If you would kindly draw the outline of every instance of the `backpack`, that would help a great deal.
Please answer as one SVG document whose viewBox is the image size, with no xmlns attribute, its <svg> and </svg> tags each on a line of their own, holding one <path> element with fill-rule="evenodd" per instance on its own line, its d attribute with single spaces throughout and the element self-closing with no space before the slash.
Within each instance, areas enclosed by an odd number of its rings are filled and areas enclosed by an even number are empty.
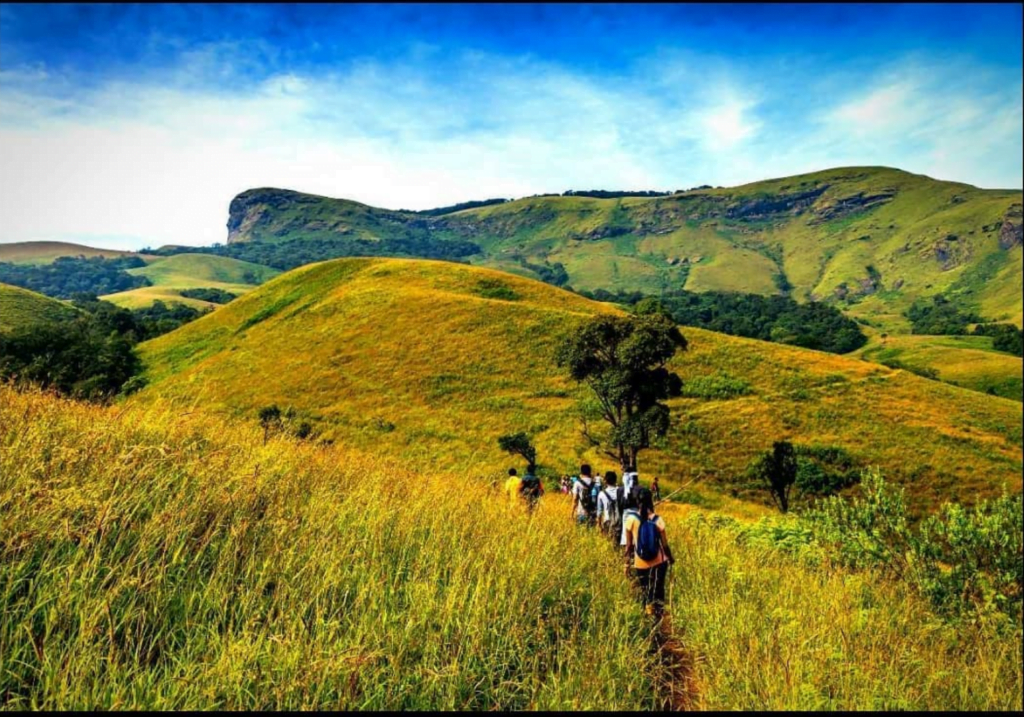
<svg viewBox="0 0 1024 717">
<path fill-rule="evenodd" d="M 638 531 L 638 535 L 636 547 L 636 553 L 639 558 L 645 561 L 650 561 L 656 559 L 660 552 L 660 532 L 655 521 L 649 517 L 646 521 L 641 517 L 641 523 Z"/>
<path fill-rule="evenodd" d="M 639 500 L 638 501 L 640 487 L 635 480 L 630 487 L 627 495 L 627 493 L 624 486 L 620 486 L 617 490 L 617 501 L 619 505 L 624 507 L 627 503 L 634 507 L 638 506 Z"/>
<path fill-rule="evenodd" d="M 584 511 L 588 515 L 593 515 L 596 511 L 596 482 L 592 478 L 589 485 L 581 478 L 578 483 L 583 487 L 579 492 L 580 496 L 580 503 Z"/>
<path fill-rule="evenodd" d="M 527 475 L 522 478 L 520 489 L 520 494 L 531 499 L 539 498 L 541 486 L 540 481 L 536 476 L 531 475 Z"/>
</svg>

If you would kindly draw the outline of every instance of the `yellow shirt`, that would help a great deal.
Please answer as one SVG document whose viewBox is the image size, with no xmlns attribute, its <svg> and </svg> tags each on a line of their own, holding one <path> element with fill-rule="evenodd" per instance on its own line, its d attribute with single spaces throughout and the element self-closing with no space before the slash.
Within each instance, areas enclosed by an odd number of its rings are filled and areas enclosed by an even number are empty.
<svg viewBox="0 0 1024 717">
<path fill-rule="evenodd" d="M 519 476 L 510 476 L 505 485 L 505 489 L 509 496 L 510 500 L 518 499 L 522 481 Z"/>
<path fill-rule="evenodd" d="M 628 533 L 632 535 L 632 543 L 634 547 L 634 567 L 640 569 L 646 569 L 654 567 L 664 562 L 666 558 L 664 550 L 664 546 L 666 538 L 666 526 L 663 519 L 655 514 L 653 519 L 661 535 L 661 539 L 658 556 L 653 561 L 647 561 L 643 560 L 637 555 L 635 550 L 638 540 L 641 522 L 640 518 L 634 515 L 628 515 L 625 519 L 624 528 Z"/>
</svg>

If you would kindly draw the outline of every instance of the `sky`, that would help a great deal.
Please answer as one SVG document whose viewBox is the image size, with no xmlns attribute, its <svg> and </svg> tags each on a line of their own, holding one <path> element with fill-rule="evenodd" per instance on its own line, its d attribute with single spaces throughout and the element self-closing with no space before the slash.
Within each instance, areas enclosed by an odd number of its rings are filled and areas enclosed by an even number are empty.
<svg viewBox="0 0 1024 717">
<path fill-rule="evenodd" d="M 0 242 L 51 240 L 122 249 L 224 242 L 229 201 L 251 187 L 281 187 L 393 208 L 424 209 L 469 200 L 584 189 L 678 190 L 705 184 L 729 186 L 840 166 L 882 165 L 988 188 L 1022 187 L 1022 5 L 334 5 L 47 5 L 2 3 L 0 7 Z"/>
</svg>

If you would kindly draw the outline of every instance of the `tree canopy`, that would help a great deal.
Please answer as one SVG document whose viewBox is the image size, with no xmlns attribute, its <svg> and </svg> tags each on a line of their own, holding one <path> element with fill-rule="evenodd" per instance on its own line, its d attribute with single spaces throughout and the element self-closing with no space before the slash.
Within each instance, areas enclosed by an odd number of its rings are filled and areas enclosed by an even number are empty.
<svg viewBox="0 0 1024 717">
<path fill-rule="evenodd" d="M 588 385 L 596 399 L 600 417 L 611 427 L 606 439 L 598 438 L 584 419 L 583 433 L 593 445 L 605 445 L 607 454 L 618 459 L 622 466 L 636 465 L 639 452 L 651 446 L 652 439 L 665 436 L 669 425 L 669 408 L 664 401 L 681 393 L 682 382 L 678 375 L 668 370 L 667 363 L 677 351 L 686 349 L 687 342 L 674 323 L 661 314 L 623 316 L 597 316 L 585 323 L 580 330 L 565 338 L 557 350 L 556 361 L 576 381 Z"/>
</svg>

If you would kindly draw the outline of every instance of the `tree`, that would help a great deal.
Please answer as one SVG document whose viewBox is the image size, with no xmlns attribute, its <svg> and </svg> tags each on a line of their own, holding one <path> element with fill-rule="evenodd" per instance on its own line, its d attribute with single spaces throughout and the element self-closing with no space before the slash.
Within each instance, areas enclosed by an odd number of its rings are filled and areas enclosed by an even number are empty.
<svg viewBox="0 0 1024 717">
<path fill-rule="evenodd" d="M 757 462 L 754 469 L 756 479 L 767 487 L 774 502 L 782 513 L 787 513 L 789 506 L 789 493 L 797 478 L 798 466 L 796 453 L 792 444 L 786 441 L 778 441 L 773 444 L 773 449 L 764 453 Z"/>
<path fill-rule="evenodd" d="M 596 399 L 601 418 L 611 426 L 610 435 L 602 442 L 614 448 L 614 452 L 605 450 L 610 457 L 617 458 L 622 466 L 636 465 L 639 451 L 650 447 L 652 439 L 665 436 L 669 425 L 669 407 L 662 401 L 681 394 L 682 383 L 678 375 L 668 370 L 666 364 L 678 350 L 686 350 L 687 342 L 673 322 L 659 312 L 642 315 L 620 316 L 601 315 L 589 320 L 578 332 L 565 338 L 555 354 L 558 367 L 567 369 L 571 378 L 590 387 Z M 595 446 L 601 445 L 602 441 L 593 435 L 584 419 L 583 435 Z"/>
<path fill-rule="evenodd" d="M 529 466 L 536 466 L 536 450 L 532 443 L 529 435 L 523 431 L 517 433 L 504 435 L 498 438 L 498 444 L 500 449 L 512 455 L 518 455 L 524 458 Z"/>
<path fill-rule="evenodd" d="M 280 426 L 281 422 L 281 412 L 277 405 L 270 405 L 260 409 L 258 415 L 260 423 L 264 430 L 264 437 L 263 442 L 265 446 L 268 439 L 271 429 Z"/>
</svg>

